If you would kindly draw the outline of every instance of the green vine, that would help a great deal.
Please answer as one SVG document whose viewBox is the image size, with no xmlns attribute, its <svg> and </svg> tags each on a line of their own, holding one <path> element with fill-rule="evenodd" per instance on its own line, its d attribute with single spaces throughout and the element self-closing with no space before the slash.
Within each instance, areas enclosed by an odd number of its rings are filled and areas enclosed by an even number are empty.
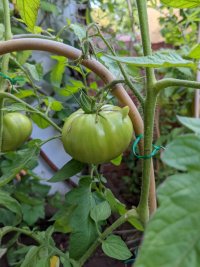
<svg viewBox="0 0 200 267">
<path fill-rule="evenodd" d="M 184 80 L 182 80 L 171 78 L 166 78 L 159 81 L 157 81 L 154 87 L 155 93 L 157 94 L 162 90 L 168 87 L 176 86 L 180 86 L 190 88 L 199 89 L 200 87 L 200 82 Z"/>
<path fill-rule="evenodd" d="M 3 112 L 2 108 L 3 110 L 4 99 L 0 99 L 0 154 L 2 149 L 3 135 Z"/>
<path fill-rule="evenodd" d="M 33 107 L 27 103 L 13 95 L 9 93 L 1 92 L 0 95 L 0 100 L 4 99 L 5 98 L 11 99 L 17 102 L 22 104 L 27 107 L 30 111 L 32 111 L 36 113 L 40 116 L 50 124 L 56 129 L 60 132 L 62 132 L 62 129 L 55 123 L 45 114 L 41 112 L 37 109 Z"/>
<path fill-rule="evenodd" d="M 3 0 L 3 5 L 4 13 L 3 11 L 4 17 L 4 24 L 5 30 L 4 39 L 6 40 L 10 40 L 12 37 L 11 29 L 10 16 L 9 1 L 7 0 Z M 6 74 L 8 70 L 9 60 L 10 55 L 8 54 L 7 54 L 3 56 L 2 61 L 2 66 L 1 71 Z M 0 91 L 4 91 L 5 89 L 5 81 L 2 79 L 0 79 Z"/>
<path fill-rule="evenodd" d="M 137 98 L 139 102 L 140 103 L 142 108 L 144 108 L 144 99 L 143 97 L 134 86 L 126 72 L 123 66 L 120 62 L 117 62 L 118 65 L 122 74 L 124 77 L 126 83 Z M 95 23 L 94 23 L 89 26 L 87 31 L 89 31 L 90 28 L 95 27 L 97 31 L 98 32 L 94 35 L 90 36 L 87 37 L 94 37 L 92 36 L 99 37 L 100 37 L 109 50 L 113 56 L 116 56 L 116 54 L 113 48 L 112 47 L 104 37 L 99 28 Z"/>
<path fill-rule="evenodd" d="M 4 17 L 4 22 L 5 32 L 4 36 L 5 40 L 8 40 L 12 38 L 11 28 L 10 17 L 9 1 L 7 0 L 3 0 L 3 5 L 4 13 L 3 11 Z M 2 110 L 4 102 L 4 99 L 1 99 L 0 102 L 0 153 L 1 153 L 3 137 L 3 110 Z M 8 54 L 7 54 L 2 57 L 2 66 L 1 71 L 6 74 L 8 70 L 9 60 L 10 55 Z M 0 78 L 0 92 L 5 90 L 5 85 L 6 83 L 4 79 L 2 78 Z"/>
<path fill-rule="evenodd" d="M 155 107 L 156 103 L 156 95 L 154 91 L 155 77 L 153 68 L 146 68 L 146 97 L 144 105 L 144 149 L 143 154 L 148 154 L 151 152 L 152 146 L 154 118 Z M 148 203 L 150 183 L 151 159 L 144 159 L 143 163 L 142 185 L 141 190 L 140 201 L 137 209 L 139 214 L 140 218 L 144 225 L 148 222 L 149 216 L 149 208 Z M 140 1 L 142 0 L 136 0 L 137 4 L 141 34 L 144 56 L 147 56 L 152 54 L 148 23 L 147 6 L 147 0 Z"/>
<path fill-rule="evenodd" d="M 137 218 L 138 220 L 138 216 L 137 213 L 135 209 L 131 209 L 133 210 L 130 210 L 125 214 L 120 217 L 99 236 L 90 247 L 83 256 L 79 259 L 79 263 L 80 267 L 83 266 L 83 265 L 87 260 L 93 253 L 101 243 L 104 240 L 117 228 L 121 225 L 123 224 L 131 218 Z"/>
</svg>

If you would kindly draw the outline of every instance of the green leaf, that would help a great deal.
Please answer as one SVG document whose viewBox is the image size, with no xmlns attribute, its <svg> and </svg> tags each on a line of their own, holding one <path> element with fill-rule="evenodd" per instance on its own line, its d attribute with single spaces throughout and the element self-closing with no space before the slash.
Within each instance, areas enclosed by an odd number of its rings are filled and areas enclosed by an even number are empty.
<svg viewBox="0 0 200 267">
<path fill-rule="evenodd" d="M 80 81 L 70 79 L 72 80 L 68 81 L 72 84 L 67 84 L 66 87 L 58 91 L 59 94 L 63 96 L 69 96 L 78 92 L 85 87 L 83 83 Z"/>
<path fill-rule="evenodd" d="M 32 206 L 39 205 L 44 202 L 43 201 L 42 199 L 34 198 L 36 197 L 32 197 L 27 193 L 29 192 L 24 191 L 26 192 L 22 191 L 20 193 L 20 188 L 18 188 L 18 191 L 17 189 L 15 193 L 14 191 L 14 195 L 17 200 L 21 203 L 22 203 Z M 21 191 L 22 190 L 27 188 L 23 187 L 22 187 Z"/>
<path fill-rule="evenodd" d="M 176 8 L 192 8 L 200 6 L 200 0 L 178 0 L 180 1 L 172 0 L 161 0 L 162 3 L 168 6 Z"/>
<path fill-rule="evenodd" d="M 23 219 L 29 226 L 34 225 L 34 223 L 38 221 L 39 218 L 43 219 L 45 216 L 44 208 L 44 204 L 42 203 L 38 205 L 32 205 L 22 204 L 21 206 L 23 214 Z"/>
<path fill-rule="evenodd" d="M 38 114 L 37 113 L 33 113 L 32 115 L 31 113 L 31 118 L 34 122 L 35 123 L 36 123 L 39 128 L 44 129 L 50 126 L 50 123 L 43 118 Z"/>
<path fill-rule="evenodd" d="M 200 44 L 196 44 L 191 50 L 188 55 L 188 57 L 195 59 L 200 59 Z"/>
<path fill-rule="evenodd" d="M 80 41 L 82 41 L 85 37 L 86 39 L 86 31 L 84 27 L 82 25 L 78 24 L 71 24 L 70 27 L 74 32 L 76 36 L 77 36 Z"/>
<path fill-rule="evenodd" d="M 107 237 L 107 239 L 102 242 L 102 249 L 105 254 L 110 257 L 113 258 L 120 260 L 125 260 L 131 257 L 132 255 L 128 248 L 126 244 L 121 238 L 120 236 L 115 235 L 111 235 Z"/>
<path fill-rule="evenodd" d="M 112 59 L 104 55 L 105 56 L 101 56 L 100 59 L 100 61 L 109 69 L 111 73 L 113 73 L 114 76 L 119 78 L 120 80 L 121 76 L 121 72 L 117 63 L 118 62 L 116 62 Z"/>
<path fill-rule="evenodd" d="M 48 253 L 48 249 L 43 246 L 38 247 L 34 246 L 33 245 L 26 255 L 24 260 L 20 267 L 49 267 L 49 260 Z"/>
<path fill-rule="evenodd" d="M 70 191 L 66 196 L 66 203 L 69 205 L 76 205 L 76 207 L 71 215 L 69 223 L 72 229 L 72 232 L 70 236 L 69 249 L 69 253 L 70 257 L 76 260 L 80 258 L 87 250 L 97 237 L 96 227 L 95 222 L 91 219 L 90 214 L 91 209 L 95 206 L 95 200 L 91 191 L 91 182 L 90 178 L 81 178 L 80 182 L 78 187 Z"/>
<path fill-rule="evenodd" d="M 139 254 L 134 267 L 155 267 L 159 266 L 166 267 L 198 267 L 200 260 L 200 226 L 199 222 L 200 214 L 200 204 L 199 206 L 200 198 L 200 185 L 199 172 L 192 172 L 187 174 L 179 174 L 168 178 L 160 188 L 158 191 L 158 195 L 160 206 L 147 226 L 142 246 L 139 251 Z"/>
<path fill-rule="evenodd" d="M 191 61 L 183 59 L 181 56 L 173 52 L 169 53 L 162 53 L 158 52 L 150 56 L 136 57 L 121 57 L 106 55 L 108 57 L 116 61 L 123 63 L 129 64 L 140 67 L 152 67 L 156 68 L 161 67 L 193 67 L 194 65 L 195 64 Z"/>
<path fill-rule="evenodd" d="M 35 96 L 35 93 L 31 90 L 20 90 L 20 92 L 16 93 L 15 96 L 21 99 L 24 98 L 32 96 Z"/>
<path fill-rule="evenodd" d="M 71 215 L 74 210 L 76 206 L 77 205 L 67 205 L 67 206 L 62 208 L 55 214 L 51 220 L 55 220 L 54 226 L 56 231 L 58 231 L 64 233 L 68 233 L 72 232 L 72 228 L 69 223 Z"/>
<path fill-rule="evenodd" d="M 119 166 L 121 164 L 122 158 L 122 154 L 120 155 L 116 158 L 112 160 L 111 161 L 112 164 L 116 166 Z"/>
<path fill-rule="evenodd" d="M 0 206 L 2 206 L 7 209 L 16 214 L 16 219 L 15 217 L 14 225 L 20 224 L 18 223 L 21 221 L 22 217 L 22 211 L 20 205 L 16 199 L 13 198 L 9 195 L 10 194 L 1 190 L 0 191 Z"/>
<path fill-rule="evenodd" d="M 70 178 L 80 172 L 81 172 L 85 165 L 85 164 L 74 159 L 72 159 L 64 165 L 49 181 L 52 182 L 56 182 L 65 180 Z"/>
<path fill-rule="evenodd" d="M 14 226 L 16 224 L 15 219 L 16 219 L 16 215 L 10 211 L 6 209 L 2 208 L 0 208 L 0 215 L 1 213 L 0 220 L 0 224 L 5 225 L 10 225 Z"/>
<path fill-rule="evenodd" d="M 15 56 L 16 56 L 16 59 L 20 65 L 24 65 L 28 60 L 32 53 L 32 51 L 28 50 L 26 51 L 18 51 Z"/>
<path fill-rule="evenodd" d="M 200 119 L 198 118 L 191 118 L 187 117 L 177 116 L 177 117 L 181 124 L 188 128 L 194 132 L 200 134 Z"/>
<path fill-rule="evenodd" d="M 111 208 L 112 212 L 116 212 L 120 215 L 122 215 L 126 213 L 127 211 L 126 206 L 122 203 L 116 198 L 115 197 L 110 189 L 106 188 L 105 187 L 104 196 L 105 198 L 109 204 Z M 141 231 L 145 230 L 139 219 L 133 218 L 132 218 L 127 221 L 137 229 Z"/>
<path fill-rule="evenodd" d="M 27 26 L 28 28 L 31 32 L 34 32 L 34 28 L 36 23 L 38 12 L 40 4 L 40 0 L 17 0 L 16 4 L 19 11 L 21 17 Z"/>
<path fill-rule="evenodd" d="M 63 108 L 63 106 L 61 102 L 56 100 L 54 100 L 51 104 L 51 109 L 54 111 L 61 111 Z"/>
<path fill-rule="evenodd" d="M 109 203 L 106 201 L 104 201 L 100 203 L 95 206 L 91 209 L 90 214 L 91 218 L 96 222 L 103 221 L 109 218 L 111 214 L 111 209 Z"/>
<path fill-rule="evenodd" d="M 0 177 L 0 186 L 3 186 L 10 182 L 22 169 L 26 169 L 33 160 L 37 159 L 37 158 L 39 154 L 39 150 L 40 150 L 38 146 L 34 146 L 27 149 L 21 150 L 18 154 L 18 156 L 11 166 L 7 172 Z M 13 155 L 14 153 L 12 152 L 10 152 L 5 155 L 9 156 L 7 155 Z"/>
<path fill-rule="evenodd" d="M 110 206 L 112 211 L 115 212 L 116 212 L 121 215 L 122 215 L 127 212 L 125 204 L 121 203 L 117 198 L 116 199 L 112 192 L 109 188 L 105 188 L 104 195 L 105 199 L 106 199 Z"/>
<path fill-rule="evenodd" d="M 72 267 L 71 263 L 64 258 L 61 257 L 60 260 L 63 265 L 63 267 Z"/>
<path fill-rule="evenodd" d="M 3 110 L 12 112 L 19 111 L 29 111 L 29 110 L 24 104 L 18 103 L 14 103 L 8 106 L 5 106 L 3 109 Z"/>
<path fill-rule="evenodd" d="M 52 110 L 57 111 L 61 111 L 63 108 L 63 106 L 61 102 L 56 100 L 52 97 L 47 97 L 43 100 L 45 104 L 45 105 L 51 109 Z"/>
<path fill-rule="evenodd" d="M 67 62 L 67 58 L 62 56 L 52 56 L 50 57 L 58 62 L 53 66 L 53 67 L 51 71 L 50 78 L 52 84 L 56 87 L 60 87 L 60 86 L 65 69 Z"/>
<path fill-rule="evenodd" d="M 189 135 L 180 136 L 170 143 L 167 147 L 162 156 L 162 160 L 167 164 L 170 166 L 182 171 L 191 170 L 200 170 L 200 152 L 199 154 L 200 148 L 200 136 L 199 136 L 192 134 L 187 134 Z"/>
<path fill-rule="evenodd" d="M 42 10 L 46 11 L 47 12 L 54 13 L 56 15 L 60 14 L 59 13 L 58 7 L 54 4 L 50 3 L 46 1 L 41 1 L 40 5 Z"/>
<path fill-rule="evenodd" d="M 91 89 L 96 90 L 98 89 L 98 86 L 96 82 L 91 82 L 93 83 L 89 83 L 91 84 L 89 85 Z"/>
<path fill-rule="evenodd" d="M 24 67 L 28 72 L 30 76 L 31 76 L 33 80 L 38 81 L 40 80 L 40 77 L 36 67 L 37 66 L 32 64 L 26 63 L 25 62 Z"/>
</svg>

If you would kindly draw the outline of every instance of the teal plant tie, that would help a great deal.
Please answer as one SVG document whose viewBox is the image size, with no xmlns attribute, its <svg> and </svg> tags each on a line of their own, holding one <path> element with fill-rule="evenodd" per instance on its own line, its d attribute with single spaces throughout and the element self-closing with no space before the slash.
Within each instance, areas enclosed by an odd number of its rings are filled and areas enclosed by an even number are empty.
<svg viewBox="0 0 200 267">
<path fill-rule="evenodd" d="M 154 147 L 153 151 L 150 154 L 146 155 L 139 155 L 137 152 L 137 146 L 140 141 L 143 137 L 143 135 L 141 134 L 137 136 L 136 135 L 136 140 L 134 141 L 132 149 L 133 153 L 134 154 L 136 158 L 141 159 L 149 159 L 155 156 L 160 149 L 166 149 L 162 146 L 157 146 L 153 144 L 152 146 Z"/>
<path fill-rule="evenodd" d="M 22 81 L 25 80 L 21 77 L 12 78 L 8 76 L 1 72 L 0 71 L 0 76 L 5 79 L 6 79 L 7 81 L 8 79 L 12 86 L 15 85 L 18 81 Z"/>
</svg>

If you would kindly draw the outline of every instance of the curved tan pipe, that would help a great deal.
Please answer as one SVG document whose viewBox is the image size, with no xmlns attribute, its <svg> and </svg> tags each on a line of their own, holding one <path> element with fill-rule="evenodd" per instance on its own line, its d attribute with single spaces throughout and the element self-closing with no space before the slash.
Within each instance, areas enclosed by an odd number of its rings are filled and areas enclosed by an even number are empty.
<svg viewBox="0 0 200 267">
<path fill-rule="evenodd" d="M 37 38 L 23 38 L 21 39 L 16 39 L 5 41 L 0 43 L 0 55 L 17 51 L 32 50 L 36 50 L 48 52 L 59 55 L 67 57 L 68 59 L 75 60 L 79 58 L 83 54 L 80 50 L 65 44 L 58 42 L 50 40 L 46 40 Z M 133 124 L 134 130 L 136 135 L 142 134 L 144 129 L 143 125 L 143 121 L 138 110 L 126 91 L 121 84 L 117 84 L 112 91 L 112 94 L 116 96 L 121 104 L 129 106 L 130 110 L 129 114 Z M 115 78 L 109 70 L 104 66 L 100 63 L 94 59 L 89 59 L 85 60 L 82 60 L 81 64 L 88 68 L 96 74 L 106 83 L 112 82 Z M 149 204 L 151 213 L 156 209 L 155 190 L 154 173 L 152 167 L 151 178 L 150 199 Z"/>
</svg>

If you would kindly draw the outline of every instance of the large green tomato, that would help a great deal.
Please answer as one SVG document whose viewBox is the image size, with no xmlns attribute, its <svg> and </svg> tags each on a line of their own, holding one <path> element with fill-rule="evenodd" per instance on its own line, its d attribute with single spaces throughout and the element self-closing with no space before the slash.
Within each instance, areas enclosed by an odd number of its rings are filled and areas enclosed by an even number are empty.
<svg viewBox="0 0 200 267">
<path fill-rule="evenodd" d="M 81 109 L 80 109 L 72 114 L 66 119 L 62 132 L 62 139 L 65 151 L 75 159 L 87 163 L 98 164 L 108 162 L 113 159 L 120 155 L 128 146 L 132 138 L 133 132 L 133 128 L 132 123 L 128 115 L 129 109 L 128 107 L 121 108 L 116 106 L 110 105 L 104 105 L 97 114 L 87 114 Z"/>
<path fill-rule="evenodd" d="M 32 123 L 28 117 L 20 113 L 16 112 L 12 112 L 4 115 L 3 120 L 3 135 L 2 148 L 2 152 L 11 151 L 15 150 L 19 147 L 30 137 L 32 130 Z"/>
</svg>

